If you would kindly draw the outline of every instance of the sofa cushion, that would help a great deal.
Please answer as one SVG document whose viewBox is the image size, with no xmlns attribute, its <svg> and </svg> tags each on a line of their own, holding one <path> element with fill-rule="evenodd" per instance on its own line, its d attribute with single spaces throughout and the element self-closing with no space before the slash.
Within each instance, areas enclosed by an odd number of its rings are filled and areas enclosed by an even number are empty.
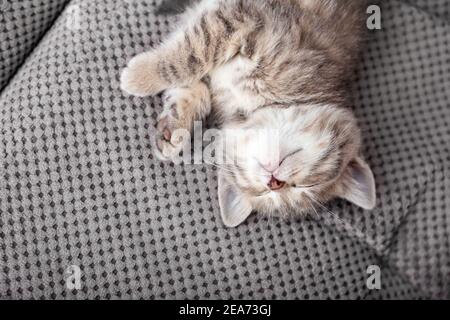
<svg viewBox="0 0 450 320">
<path fill-rule="evenodd" d="M 85 1 L 70 2 L 0 95 L 0 297 L 15 298 L 279 298 L 412 298 L 442 295 L 446 287 L 435 283 L 431 292 L 407 270 L 430 265 L 437 258 L 423 260 L 419 267 L 391 254 L 397 240 L 416 236 L 409 233 L 399 238 L 399 231 L 420 205 L 433 213 L 439 221 L 448 221 L 448 197 L 435 195 L 432 185 L 448 187 L 448 176 L 436 174 L 448 166 L 449 149 L 445 145 L 449 141 L 448 76 L 448 26 L 416 8 L 401 2 L 388 1 L 383 9 L 383 30 L 372 32 L 358 75 L 354 108 L 364 130 L 365 154 L 375 173 L 379 199 L 375 211 L 365 212 L 343 201 L 335 201 L 312 217 L 287 220 L 265 218 L 255 215 L 238 228 L 228 229 L 221 223 L 217 198 L 217 171 L 208 165 L 175 165 L 158 161 L 154 155 L 150 140 L 157 116 L 162 110 L 160 97 L 136 98 L 125 96 L 119 88 L 120 71 L 131 57 L 156 45 L 166 36 L 176 21 L 175 17 L 154 16 L 154 9 L 161 1 L 132 0 L 122 1 Z M 383 283 L 380 291 L 372 291 L 366 286 L 367 268 L 373 264 L 381 267 Z M 71 265 L 81 268 L 81 290 L 71 290 L 65 285 Z M 438 252 L 425 250 L 430 243 L 428 238 L 413 238 L 423 258 Z M 444 250 L 448 226 L 433 226 L 429 234 L 437 235 Z M 440 264 L 429 272 L 445 273 L 445 265 Z M 410 254 L 410 250 L 396 250 L 397 255 Z M 449 255 L 438 251 L 445 264 Z"/>
</svg>

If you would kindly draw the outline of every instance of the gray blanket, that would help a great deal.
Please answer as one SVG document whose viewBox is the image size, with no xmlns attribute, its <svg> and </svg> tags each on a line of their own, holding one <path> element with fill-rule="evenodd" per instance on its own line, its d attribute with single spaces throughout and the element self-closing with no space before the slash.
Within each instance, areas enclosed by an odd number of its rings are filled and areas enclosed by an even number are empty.
<svg viewBox="0 0 450 320">
<path fill-rule="evenodd" d="M 378 191 L 377 209 L 369 213 L 342 201 L 332 202 L 316 216 L 291 220 L 266 219 L 255 215 L 236 229 L 224 228 L 218 210 L 216 169 L 205 165 L 176 166 L 156 160 L 150 142 L 150 132 L 161 109 L 161 98 L 129 98 L 119 90 L 119 73 L 131 57 L 155 45 L 168 34 L 176 18 L 155 16 L 153 11 L 160 1 L 138 0 L 106 1 L 28 0 L 20 1 L 0 0 L 0 298 L 40 299 L 129 298 L 283 299 L 362 298 L 450 298 L 450 2 L 446 0 L 383 1 L 382 30 L 372 31 L 355 84 L 355 110 L 364 132 L 365 155 L 374 170 Z M 371 266 L 379 267 L 381 289 L 370 286 Z"/>
</svg>

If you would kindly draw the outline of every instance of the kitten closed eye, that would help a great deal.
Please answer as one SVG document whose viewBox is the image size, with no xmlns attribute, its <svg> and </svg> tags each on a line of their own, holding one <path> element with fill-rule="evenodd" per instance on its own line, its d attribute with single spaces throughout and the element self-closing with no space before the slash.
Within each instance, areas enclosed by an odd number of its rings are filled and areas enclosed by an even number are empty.
<svg viewBox="0 0 450 320">
<path fill-rule="evenodd" d="M 282 158 L 281 162 L 279 163 L 281 164 L 287 159 L 290 157 L 295 155 L 304 150 L 302 149 L 304 148 L 299 148 L 294 151 L 289 153 L 289 154 Z"/>
<path fill-rule="evenodd" d="M 294 188 L 302 189 L 306 189 L 314 187 L 319 185 L 320 184 L 306 185 L 300 185 L 292 184 L 294 185 L 290 185 Z"/>
</svg>

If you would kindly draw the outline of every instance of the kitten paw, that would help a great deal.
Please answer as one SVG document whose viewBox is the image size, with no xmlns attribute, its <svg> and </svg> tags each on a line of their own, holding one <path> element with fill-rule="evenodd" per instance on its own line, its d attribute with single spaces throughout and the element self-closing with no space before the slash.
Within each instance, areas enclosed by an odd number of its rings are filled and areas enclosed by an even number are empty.
<svg viewBox="0 0 450 320">
<path fill-rule="evenodd" d="M 187 102 L 181 98 L 182 94 L 181 93 L 182 89 L 172 89 L 165 92 L 163 96 L 164 106 L 164 110 L 160 116 L 156 126 L 157 134 L 155 144 L 158 157 L 162 160 L 173 160 L 180 152 L 183 148 L 185 139 L 190 139 L 190 128 L 189 119 L 185 118 L 187 116 L 183 110 L 182 102 Z"/>
<path fill-rule="evenodd" d="M 130 60 L 126 68 L 122 72 L 120 80 L 120 86 L 122 90 L 129 94 L 141 97 L 155 94 L 165 89 L 165 85 L 159 75 L 157 68 L 158 61 L 153 53 L 149 52 L 145 52 L 136 56 Z"/>
</svg>

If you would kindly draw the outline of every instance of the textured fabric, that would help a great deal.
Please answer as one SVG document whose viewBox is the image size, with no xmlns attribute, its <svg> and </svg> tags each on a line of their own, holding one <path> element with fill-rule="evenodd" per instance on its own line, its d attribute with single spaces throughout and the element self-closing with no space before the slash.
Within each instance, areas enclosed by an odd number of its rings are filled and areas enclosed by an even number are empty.
<svg viewBox="0 0 450 320">
<path fill-rule="evenodd" d="M 371 33 L 355 86 L 355 110 L 364 132 L 365 155 L 374 170 L 378 191 L 377 209 L 367 213 L 343 201 L 335 201 L 312 217 L 286 221 L 253 216 L 237 229 L 226 229 L 221 222 L 218 208 L 216 170 L 209 166 L 162 163 L 154 158 L 149 139 L 157 116 L 162 109 L 160 97 L 136 98 L 124 96 L 119 87 L 120 71 L 131 57 L 154 46 L 166 36 L 175 19 L 153 15 L 159 0 L 96 1 L 70 1 L 52 26 L 42 22 L 40 30 L 49 29 L 18 69 L 22 57 L 31 47 L 1 61 L 4 70 L 17 70 L 12 78 L 2 71 L 2 79 L 10 79 L 0 96 L 0 298 L 147 298 L 158 299 L 181 298 L 276 298 L 280 299 L 347 298 L 450 298 L 450 128 L 450 26 L 440 13 L 450 12 L 448 1 L 438 1 L 434 7 L 423 1 L 386 1 L 383 6 L 382 29 Z M 67 269 L 73 265 L 79 266 L 82 274 L 80 290 L 71 290 L 66 287 Z M 380 266 L 382 290 L 371 290 L 366 286 L 367 267 Z M 56 1 L 45 14 L 51 16 L 64 1 Z M 8 13 L 20 18 L 20 9 Z"/>
<path fill-rule="evenodd" d="M 415 6 L 419 9 L 423 10 L 425 14 L 430 15 L 434 15 L 437 17 L 447 20 L 447 23 L 450 19 L 450 6 L 448 0 L 432 0 L 434 1 L 426 0 L 405 0 L 405 2 L 411 5 Z"/>
<path fill-rule="evenodd" d="M 0 90 L 5 86 L 10 78 L 39 41 L 69 0 L 0 0 Z"/>
</svg>

